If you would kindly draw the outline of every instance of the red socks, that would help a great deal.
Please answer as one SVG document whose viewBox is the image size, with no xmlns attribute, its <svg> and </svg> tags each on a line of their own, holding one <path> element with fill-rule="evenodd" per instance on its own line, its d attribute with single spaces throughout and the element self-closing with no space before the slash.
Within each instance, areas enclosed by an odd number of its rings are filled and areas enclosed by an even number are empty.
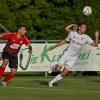
<svg viewBox="0 0 100 100">
<path fill-rule="evenodd" d="M 8 81 L 12 79 L 14 75 L 10 72 L 7 76 L 3 81 Z M 1 66 L 0 69 L 0 78 L 2 78 L 2 76 L 5 70 L 5 68 Z"/>
<path fill-rule="evenodd" d="M 0 69 L 0 78 L 1 78 L 5 70 L 5 68 L 1 66 Z"/>
<path fill-rule="evenodd" d="M 7 76 L 3 81 L 6 81 L 4 82 L 11 80 L 12 79 L 14 75 L 10 72 Z"/>
</svg>

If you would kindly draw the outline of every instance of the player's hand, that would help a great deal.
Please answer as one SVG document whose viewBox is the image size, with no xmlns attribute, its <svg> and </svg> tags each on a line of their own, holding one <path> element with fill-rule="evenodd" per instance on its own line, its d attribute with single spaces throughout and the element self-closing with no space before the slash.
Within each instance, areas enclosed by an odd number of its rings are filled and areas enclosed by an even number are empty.
<svg viewBox="0 0 100 100">
<path fill-rule="evenodd" d="M 48 49 L 48 51 L 50 51 L 54 49 L 56 47 L 54 46 L 50 46 Z"/>
<path fill-rule="evenodd" d="M 28 53 L 32 54 L 32 50 L 29 50 Z"/>
<path fill-rule="evenodd" d="M 98 39 L 99 35 L 99 31 L 96 31 L 95 34 L 95 35 Z"/>
</svg>

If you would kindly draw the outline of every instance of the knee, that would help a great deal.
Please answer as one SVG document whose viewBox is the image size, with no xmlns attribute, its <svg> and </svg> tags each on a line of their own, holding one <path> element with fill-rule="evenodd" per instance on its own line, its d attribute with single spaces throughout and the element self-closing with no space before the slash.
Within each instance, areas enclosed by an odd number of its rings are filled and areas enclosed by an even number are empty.
<svg viewBox="0 0 100 100">
<path fill-rule="evenodd" d="M 9 61 L 10 60 L 3 60 L 3 62 L 1 66 L 4 67 L 6 67 L 8 65 Z"/>
<path fill-rule="evenodd" d="M 15 69 L 11 69 L 11 72 L 14 76 L 16 74 L 17 70 Z"/>
<path fill-rule="evenodd" d="M 8 63 L 2 63 L 1 67 L 2 65 L 2 67 L 6 67 Z"/>
<path fill-rule="evenodd" d="M 62 66 L 58 65 L 56 65 L 56 70 L 57 72 L 61 72 Z"/>
<path fill-rule="evenodd" d="M 5 68 L 7 65 L 8 64 L 2 64 L 1 67 Z"/>
<path fill-rule="evenodd" d="M 61 73 L 62 78 L 63 77 L 69 74 L 69 69 L 68 71 L 65 67 L 64 69 Z"/>
</svg>

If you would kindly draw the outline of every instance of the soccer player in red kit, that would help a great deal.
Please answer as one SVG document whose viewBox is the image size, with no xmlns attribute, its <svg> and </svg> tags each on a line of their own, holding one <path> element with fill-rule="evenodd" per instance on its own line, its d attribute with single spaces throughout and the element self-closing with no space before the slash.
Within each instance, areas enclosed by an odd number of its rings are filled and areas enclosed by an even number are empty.
<svg viewBox="0 0 100 100">
<path fill-rule="evenodd" d="M 25 25 L 19 25 L 17 30 L 19 31 L 15 32 L 12 32 L 4 34 L 1 34 L 0 37 L 6 40 L 8 40 L 8 41 L 5 47 L 4 47 L 2 55 L 3 61 L 2 65 L 0 67 L 0 80 L 2 77 L 4 72 L 7 65 L 9 64 L 9 67 L 11 71 L 12 72 L 8 73 L 7 77 L 3 80 L 1 81 L 1 85 L 3 86 L 7 86 L 7 82 L 12 79 L 16 72 L 18 67 L 18 53 L 22 45 L 25 44 L 27 47 L 28 45 L 29 51 L 29 53 L 32 53 L 32 48 L 27 37 L 25 36 L 26 30 L 26 29 Z"/>
</svg>

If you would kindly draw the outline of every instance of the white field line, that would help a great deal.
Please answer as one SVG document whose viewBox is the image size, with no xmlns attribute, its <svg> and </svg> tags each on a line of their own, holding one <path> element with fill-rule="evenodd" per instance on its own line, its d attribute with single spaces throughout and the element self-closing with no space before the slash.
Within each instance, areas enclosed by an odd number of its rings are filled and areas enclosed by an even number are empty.
<svg viewBox="0 0 100 100">
<path fill-rule="evenodd" d="M 19 87 L 10 86 L 6 87 L 2 87 L 5 88 L 9 88 L 18 89 L 31 90 L 45 90 L 52 91 L 56 91 L 69 92 L 80 92 L 84 93 L 82 92 L 87 93 L 100 93 L 100 91 L 98 89 L 97 91 L 93 90 L 94 91 L 90 90 L 71 90 L 67 89 L 69 90 L 64 89 L 60 89 L 48 88 L 36 88 L 24 87 Z M 0 88 L 1 88 L 1 87 L 0 86 Z"/>
</svg>

